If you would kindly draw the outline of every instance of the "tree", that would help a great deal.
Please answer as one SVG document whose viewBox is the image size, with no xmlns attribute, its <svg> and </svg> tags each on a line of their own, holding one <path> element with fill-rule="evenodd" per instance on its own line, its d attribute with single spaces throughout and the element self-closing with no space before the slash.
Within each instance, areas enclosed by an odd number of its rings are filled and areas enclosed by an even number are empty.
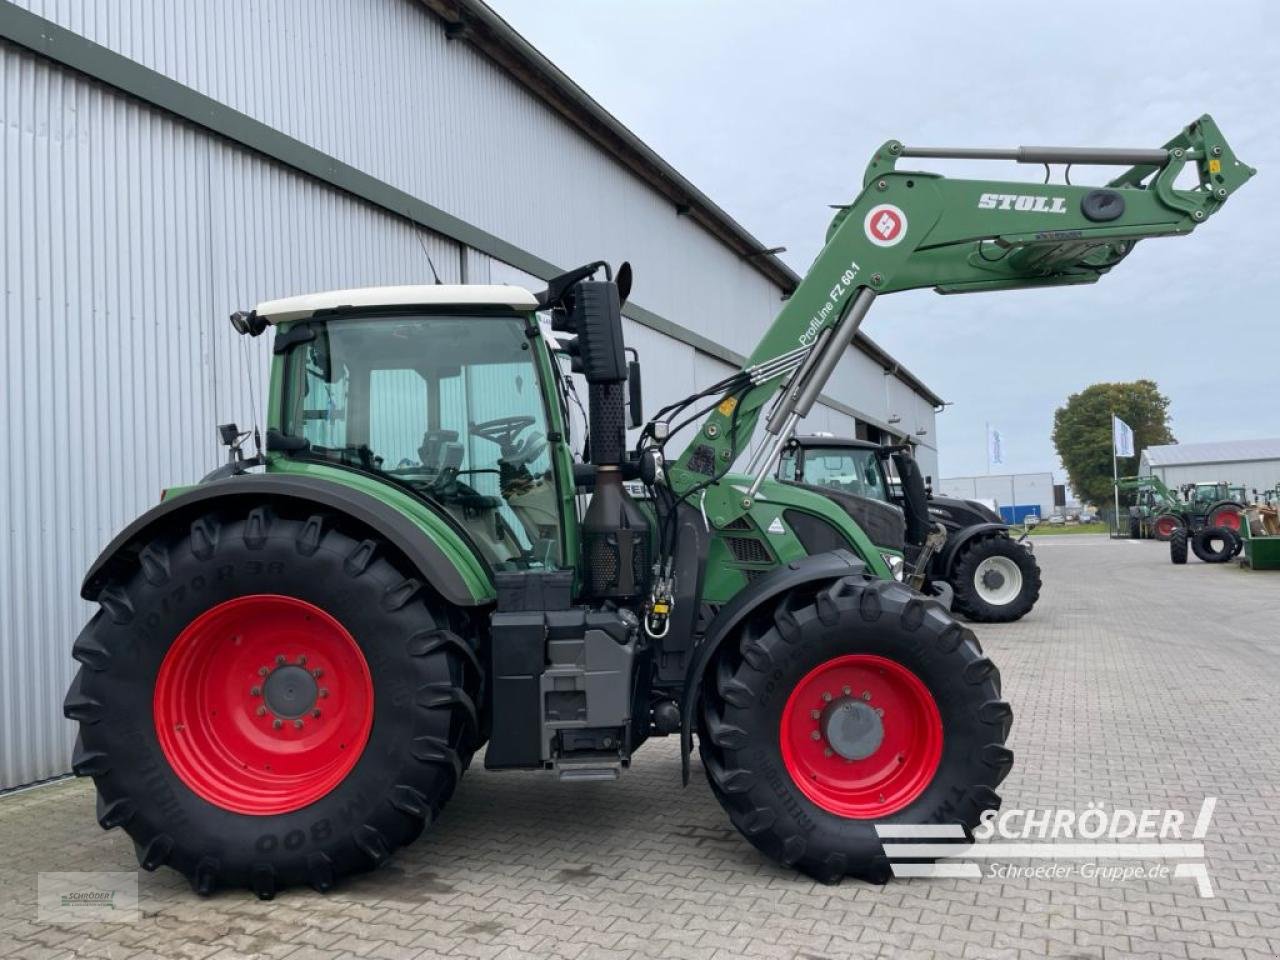
<svg viewBox="0 0 1280 960">
<path fill-rule="evenodd" d="M 1067 472 L 1070 484 L 1082 502 L 1106 503 L 1112 498 L 1112 415 L 1117 416 L 1131 426 L 1134 432 L 1135 457 L 1119 459 L 1120 476 L 1136 474 L 1142 451 L 1149 446 L 1176 442 L 1169 428 L 1169 399 L 1160 393 L 1155 381 L 1143 379 L 1134 382 L 1094 384 L 1068 398 L 1066 404 L 1055 411 L 1052 437 L 1057 453 Z"/>
</svg>

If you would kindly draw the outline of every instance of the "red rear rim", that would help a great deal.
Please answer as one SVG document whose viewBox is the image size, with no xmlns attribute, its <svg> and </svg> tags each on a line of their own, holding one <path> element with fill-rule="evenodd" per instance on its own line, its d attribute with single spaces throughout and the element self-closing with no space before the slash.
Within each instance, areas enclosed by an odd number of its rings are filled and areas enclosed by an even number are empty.
<svg viewBox="0 0 1280 960">
<path fill-rule="evenodd" d="M 1211 520 L 1211 526 L 1222 527 L 1238 532 L 1240 528 L 1240 516 L 1239 512 L 1233 509 L 1225 509 L 1216 513 Z"/>
<path fill-rule="evenodd" d="M 310 603 L 291 597 L 261 593 L 226 601 L 202 613 L 179 634 L 162 662 L 155 685 L 153 712 L 159 743 L 172 768 L 193 792 L 218 807 L 243 814 L 270 815 L 297 810 L 314 802 L 333 790 L 353 768 L 368 741 L 373 719 L 373 689 L 367 662 L 350 633 L 333 617 Z"/>
<path fill-rule="evenodd" d="M 836 657 L 811 670 L 796 686 L 785 705 L 779 732 L 783 763 L 795 783 L 809 799 L 824 810 L 843 817 L 865 819 L 884 817 L 906 807 L 924 791 L 937 771 L 943 744 L 942 724 L 936 702 L 922 681 L 905 666 L 884 657 L 858 654 Z"/>
<path fill-rule="evenodd" d="M 1171 517 L 1166 516 L 1159 518 L 1156 522 L 1156 529 L 1158 534 L 1162 536 L 1171 536 L 1173 532 L 1177 529 L 1178 523 Z"/>
</svg>

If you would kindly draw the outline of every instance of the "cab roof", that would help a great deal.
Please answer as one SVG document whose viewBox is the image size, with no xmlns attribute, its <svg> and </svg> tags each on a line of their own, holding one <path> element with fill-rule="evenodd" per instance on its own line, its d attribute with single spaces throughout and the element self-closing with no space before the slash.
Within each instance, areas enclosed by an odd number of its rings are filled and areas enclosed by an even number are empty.
<svg viewBox="0 0 1280 960">
<path fill-rule="evenodd" d="M 317 312 L 350 308 L 417 306 L 499 306 L 522 310 L 535 310 L 539 304 L 531 292 L 519 286 L 491 284 L 426 284 L 356 288 L 314 293 L 266 301 L 258 304 L 254 311 L 257 316 L 273 324 L 290 322 L 312 316 Z"/>
<path fill-rule="evenodd" d="M 794 437 L 792 442 L 807 449 L 812 448 L 842 448 L 865 449 L 879 449 L 881 445 L 873 442 L 858 439 L 822 434 L 814 435 L 799 435 Z"/>
</svg>

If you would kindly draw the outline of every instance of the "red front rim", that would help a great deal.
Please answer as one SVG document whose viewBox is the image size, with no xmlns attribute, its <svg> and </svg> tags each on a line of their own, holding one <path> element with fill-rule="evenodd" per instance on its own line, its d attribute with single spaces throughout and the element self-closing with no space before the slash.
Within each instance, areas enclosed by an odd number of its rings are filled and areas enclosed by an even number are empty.
<svg viewBox="0 0 1280 960">
<path fill-rule="evenodd" d="M 1171 536 L 1173 532 L 1177 529 L 1178 524 L 1172 517 L 1160 517 L 1156 522 L 1156 529 L 1158 534 L 1162 536 Z"/>
<path fill-rule="evenodd" d="M 1215 514 L 1211 520 L 1210 525 L 1217 527 L 1223 527 L 1238 532 L 1240 528 L 1240 516 L 1239 512 L 1233 509 L 1225 509 Z"/>
<path fill-rule="evenodd" d="M 943 739 L 941 719 L 935 700 L 923 682 L 905 666 L 881 656 L 857 654 L 837 657 L 814 668 L 795 686 L 784 708 L 780 729 L 781 754 L 786 769 L 800 790 L 820 808 L 845 818 L 872 819 L 892 814 L 913 802 L 932 781 L 941 758 Z M 833 718 L 845 714 L 861 733 L 860 739 L 850 739 L 833 724 Z"/>
<path fill-rule="evenodd" d="M 355 766 L 367 742 L 373 721 L 373 687 L 367 663 L 353 637 L 337 620 L 313 604 L 291 597 L 263 594 L 240 597 L 218 604 L 192 621 L 177 637 L 162 662 L 155 685 L 153 712 L 159 744 L 173 769 L 193 792 L 218 807 L 243 814 L 270 815 L 297 810 L 314 802 L 333 790 Z"/>
</svg>

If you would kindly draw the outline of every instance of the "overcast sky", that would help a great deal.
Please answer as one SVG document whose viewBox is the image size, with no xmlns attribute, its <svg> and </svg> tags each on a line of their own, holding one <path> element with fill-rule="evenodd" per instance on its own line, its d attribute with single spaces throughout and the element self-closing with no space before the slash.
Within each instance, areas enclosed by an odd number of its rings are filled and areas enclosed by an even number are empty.
<svg viewBox="0 0 1280 960">
<path fill-rule="evenodd" d="M 883 4 L 743 0 L 489 0 L 495 9 L 594 97 L 763 242 L 788 247 L 782 258 L 803 275 L 822 242 L 833 204 L 852 199 L 872 150 L 889 137 L 921 145 L 1017 146 L 1022 144 L 1157 147 L 1204 111 L 1214 115 L 1238 155 L 1260 173 L 1190 238 L 1144 241 L 1121 267 L 1092 287 L 944 297 L 925 291 L 898 294 L 877 303 L 863 328 L 953 405 L 938 417 L 942 476 L 985 471 L 984 424 L 989 421 L 1004 434 L 1008 471 L 1060 470 L 1050 439 L 1053 412 L 1070 394 L 1094 382 L 1153 378 L 1172 401 L 1174 435 L 1182 442 L 1280 436 L 1280 243 L 1280 4 L 1275 2 L 1030 4 L 1025 2 Z M 1040 180 L 1042 168 L 914 161 L 947 175 Z M 1074 183 L 1102 183 L 1114 170 L 1074 168 Z"/>
</svg>

